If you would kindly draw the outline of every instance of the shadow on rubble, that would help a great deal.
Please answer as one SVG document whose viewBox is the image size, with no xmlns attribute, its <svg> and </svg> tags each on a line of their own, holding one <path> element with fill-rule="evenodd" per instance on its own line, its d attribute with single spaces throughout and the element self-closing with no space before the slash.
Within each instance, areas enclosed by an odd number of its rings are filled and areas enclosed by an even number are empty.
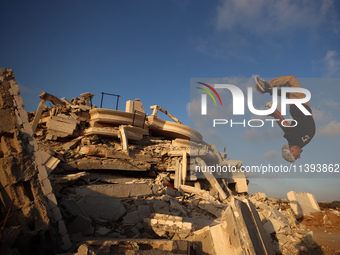
<svg viewBox="0 0 340 255">
<path fill-rule="evenodd" d="M 42 209 L 32 205 L 27 212 L 27 208 L 20 208 L 20 203 L 17 203 L 15 199 L 11 208 L 4 213 L 4 210 L 0 211 L 0 219 L 1 223 L 0 228 L 0 255 L 51 255 L 59 251 L 60 241 L 56 239 L 57 234 L 56 230 L 57 226 L 46 218 L 44 214 L 39 210 Z M 2 191 L 1 194 L 3 199 L 0 203 L 1 209 L 8 208 L 7 203 L 11 198 Z M 31 197 L 28 189 L 24 189 L 24 195 Z M 20 185 L 20 182 L 15 185 Z M 25 216 L 23 211 L 25 211 Z"/>
<path fill-rule="evenodd" d="M 304 238 L 300 243 L 296 245 L 296 247 L 299 251 L 298 255 L 307 255 L 305 254 L 312 255 L 323 255 L 324 253 L 322 250 L 321 246 L 316 243 L 312 236 L 311 239 L 308 236 L 308 235 L 304 237 Z M 302 215 L 298 217 L 297 222 L 298 224 L 302 224 L 300 223 L 306 218 Z"/>
<path fill-rule="evenodd" d="M 70 252 L 76 252 L 81 245 L 85 244 L 95 252 L 107 251 L 109 252 L 104 254 L 126 254 L 119 252 L 137 249 L 142 250 L 156 250 L 153 252 L 161 251 L 163 246 L 166 247 L 173 246 L 171 254 L 189 254 L 184 252 L 187 248 L 191 255 L 197 254 L 193 248 L 193 242 L 180 241 L 178 237 L 177 233 L 165 230 L 161 235 L 162 229 L 156 233 L 145 219 L 151 218 L 151 213 L 156 213 L 182 217 L 185 217 L 187 212 L 172 207 L 171 201 L 172 196 L 161 196 L 156 194 L 151 190 L 149 195 L 133 197 L 121 197 L 124 190 L 116 190 L 114 194 L 108 195 L 111 191 L 107 190 L 100 192 L 86 188 L 86 183 L 82 181 L 78 181 L 70 186 L 60 189 L 58 202 L 69 233 L 74 245 Z M 195 242 L 194 247 L 202 251 L 202 243 Z M 128 192 L 136 192 L 138 184 L 134 183 L 132 189 Z M 200 255 L 209 255 L 209 253 L 201 252 Z M 144 188 L 141 186 L 140 192 L 145 192 Z M 134 175 L 133 174 L 124 174 L 125 177 Z M 90 187 L 97 186 L 93 183 Z M 103 184 L 100 181 L 95 184 Z M 145 174 L 140 173 L 140 177 Z M 167 244 L 160 244 L 163 242 Z"/>
<path fill-rule="evenodd" d="M 295 246 L 299 251 L 298 255 L 322 255 L 325 253 L 322 250 L 321 246 L 320 246 L 316 243 L 315 243 L 312 245 L 305 246 L 307 245 L 302 241 L 303 242 L 301 242 Z"/>
</svg>

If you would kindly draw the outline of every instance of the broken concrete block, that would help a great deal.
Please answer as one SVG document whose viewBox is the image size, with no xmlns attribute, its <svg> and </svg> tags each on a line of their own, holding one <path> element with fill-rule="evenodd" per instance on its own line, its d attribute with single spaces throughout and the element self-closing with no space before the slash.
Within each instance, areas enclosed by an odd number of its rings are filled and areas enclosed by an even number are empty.
<svg viewBox="0 0 340 255">
<path fill-rule="evenodd" d="M 145 113 L 144 111 L 142 101 L 141 103 L 140 99 L 135 99 L 134 101 L 130 100 L 126 101 L 126 106 L 125 111 L 127 112 L 134 113 L 136 111 L 139 113 Z"/>
<path fill-rule="evenodd" d="M 120 138 L 123 151 L 127 153 L 128 156 L 129 154 L 129 148 L 127 136 L 126 131 L 124 125 L 120 125 L 119 128 L 119 138 Z"/>
<path fill-rule="evenodd" d="M 152 133 L 156 135 L 162 136 L 167 138 L 172 139 L 180 138 L 198 142 L 202 142 L 202 135 L 197 131 L 185 125 L 181 124 L 175 122 L 162 120 L 162 119 L 152 115 L 147 117 L 147 123 L 150 130 L 152 130 Z"/>
<path fill-rule="evenodd" d="M 77 252 L 73 255 L 96 255 L 96 254 L 93 249 L 86 244 L 81 244 L 78 248 Z"/>
<path fill-rule="evenodd" d="M 195 250 L 198 255 L 202 255 L 211 254 L 216 255 L 215 248 L 210 232 L 210 227 L 208 226 L 204 228 L 196 231 L 192 234 L 194 235 L 188 240 L 193 241 Z M 230 253 L 228 254 L 233 254 L 231 253 Z"/>
<path fill-rule="evenodd" d="M 80 170 L 91 170 L 102 169 L 102 162 L 99 160 L 78 160 L 77 162 L 76 160 L 77 168 Z"/>
<path fill-rule="evenodd" d="M 304 215 L 308 216 L 312 215 L 310 213 L 316 212 L 320 212 L 321 211 L 319 206 L 313 194 L 308 193 L 304 193 L 302 192 L 298 194 L 293 191 L 291 191 L 287 193 L 288 200 L 290 201 L 290 205 L 296 217 L 301 217 Z"/>
<path fill-rule="evenodd" d="M 137 224 L 140 220 L 138 211 L 132 211 L 134 212 L 130 212 L 126 214 L 123 218 L 123 222 L 126 224 Z"/>
<path fill-rule="evenodd" d="M 210 254 L 217 255 L 232 254 L 230 255 L 243 254 L 255 254 L 248 250 L 246 252 L 240 232 L 233 212 L 230 205 L 223 213 L 221 224 L 206 227 L 193 233 L 193 236 L 190 240 L 194 241 L 195 243 L 196 252 L 200 255 Z"/>
<path fill-rule="evenodd" d="M 57 167 L 60 161 L 60 160 L 54 157 L 45 151 L 44 150 L 40 150 L 40 154 L 43 162 L 43 164 L 45 167 L 48 175 Z"/>
<path fill-rule="evenodd" d="M 259 193 L 255 193 L 254 195 L 255 199 L 261 201 L 265 201 L 267 198 L 265 193 L 257 192 Z"/>
<path fill-rule="evenodd" d="M 102 219 L 116 221 L 123 216 L 126 212 L 126 210 L 124 206 L 121 201 L 116 198 L 112 197 L 102 196 L 84 196 L 78 203 L 78 204 L 85 213 L 91 218 L 98 219 Z"/>
<path fill-rule="evenodd" d="M 178 201 L 174 199 L 170 199 L 170 208 L 172 208 L 181 213 L 181 215 L 186 216 L 187 216 L 187 211 L 185 207 L 180 204 L 179 203 Z"/>
<path fill-rule="evenodd" d="M 79 187 L 76 191 L 78 195 L 84 196 L 88 195 L 92 195 L 101 196 L 99 195 L 121 198 L 144 196 L 151 195 L 152 191 L 148 184 L 140 183 L 137 183 L 133 184 L 109 184 L 95 185 L 91 185 Z"/>
<path fill-rule="evenodd" d="M 67 225 L 68 232 L 71 234 L 85 231 L 86 230 L 90 227 L 91 227 L 91 221 L 89 218 L 85 217 L 82 215 L 77 215 L 71 219 Z"/>
<path fill-rule="evenodd" d="M 60 206 L 66 218 L 69 218 L 67 222 L 67 228 L 69 232 L 69 233 L 73 234 L 74 233 L 87 231 L 91 226 L 91 221 L 86 214 L 79 206 L 75 200 L 71 199 L 64 199 L 60 200 Z"/>
<path fill-rule="evenodd" d="M 46 101 L 45 100 L 41 100 L 41 101 L 38 106 L 34 119 L 32 125 L 32 130 L 35 135 L 36 129 L 41 118 L 42 112 L 45 106 Z"/>
<path fill-rule="evenodd" d="M 312 246 L 314 243 L 314 236 L 313 231 L 309 231 L 311 232 L 308 232 L 304 238 L 303 242 L 308 246 Z"/>
<path fill-rule="evenodd" d="M 257 213 L 253 209 L 250 201 L 246 200 L 247 203 L 245 203 L 233 198 L 230 203 L 230 206 L 223 212 L 221 220 L 222 224 L 224 221 L 226 228 L 230 227 L 234 228 L 236 227 L 240 236 L 242 240 L 242 244 L 241 247 L 246 250 L 251 254 L 274 254 L 273 250 L 267 249 L 266 242 L 263 235 L 263 231 L 261 231 L 261 225 L 257 225 L 259 221 Z M 232 234 L 233 229 L 227 231 Z M 230 219 L 235 219 L 231 221 Z"/>
<path fill-rule="evenodd" d="M 165 191 L 164 189 L 165 194 L 170 196 L 172 197 L 176 197 L 180 196 L 180 193 L 172 188 L 168 187 L 165 187 Z"/>
<path fill-rule="evenodd" d="M 231 246 L 234 244 L 230 244 L 225 234 L 226 230 L 223 228 L 221 224 L 217 224 L 219 225 L 211 226 L 210 228 L 210 232 L 211 238 L 213 242 L 214 250 L 216 255 L 233 254 L 234 254 L 233 250 L 234 250 Z"/>
<path fill-rule="evenodd" d="M 59 201 L 60 206 L 63 210 L 63 213 L 66 213 L 68 216 L 69 217 L 80 215 L 87 217 L 87 216 L 83 210 L 82 210 L 74 199 L 63 199 Z"/>
<path fill-rule="evenodd" d="M 82 136 L 80 136 L 62 145 L 62 149 L 66 151 L 67 151 L 76 147 L 77 145 L 81 140 L 81 139 L 85 138 Z"/>
<path fill-rule="evenodd" d="M 112 229 L 109 229 L 105 227 L 100 227 L 95 233 L 100 236 L 105 236 L 112 231 L 110 230 Z"/>
<path fill-rule="evenodd" d="M 95 108 L 90 110 L 91 119 L 91 123 L 97 123 L 95 122 L 114 125 L 132 125 L 133 122 L 133 126 L 142 127 L 146 125 L 144 124 L 145 118 L 145 114 L 135 114 L 130 112 L 126 112 L 115 110 L 99 108 Z"/>
<path fill-rule="evenodd" d="M 281 225 L 279 221 L 274 218 L 269 218 L 265 224 L 263 226 L 265 230 L 266 230 L 268 234 L 277 233 L 281 229 Z"/>
<path fill-rule="evenodd" d="M 194 194 L 198 196 L 198 197 L 208 201 L 216 201 L 216 199 L 212 196 L 206 190 L 202 190 L 191 186 L 185 185 L 181 185 L 180 188 L 181 191 L 188 193 Z M 195 184 L 197 183 L 200 184 L 197 181 Z"/>
<path fill-rule="evenodd" d="M 59 114 L 58 116 L 51 116 L 47 123 L 47 136 L 46 138 L 53 140 L 60 137 L 61 138 L 67 137 L 73 135 L 77 127 L 77 126 L 80 122 L 76 120 L 69 116 L 67 116 L 63 114 Z"/>
<path fill-rule="evenodd" d="M 85 172 L 78 172 L 80 173 L 64 175 L 59 177 L 57 176 L 53 176 L 53 175 L 48 178 L 55 183 L 66 183 L 73 182 L 80 179 L 86 180 L 86 177 L 90 175 L 89 174 Z"/>
<path fill-rule="evenodd" d="M 58 230 L 60 235 L 61 233 L 61 236 L 65 236 L 63 235 L 67 234 L 67 231 L 64 221 L 60 220 L 58 222 Z"/>
<path fill-rule="evenodd" d="M 217 218 L 221 217 L 222 212 L 226 209 L 227 206 L 218 202 L 202 201 L 201 200 L 198 204 L 198 207 L 217 217 Z"/>
<path fill-rule="evenodd" d="M 169 203 L 162 201 L 157 201 L 153 203 L 152 202 L 152 206 L 153 212 L 163 214 L 169 214 L 170 212 L 170 208 Z"/>
<path fill-rule="evenodd" d="M 148 218 L 150 216 L 151 212 L 149 206 L 145 205 L 141 205 L 139 206 L 138 207 L 138 213 L 140 218 L 145 219 L 143 218 Z"/>
<path fill-rule="evenodd" d="M 152 213 L 151 218 L 144 219 L 144 221 L 147 225 L 151 227 L 156 234 L 162 237 L 168 237 L 172 238 L 176 233 L 180 239 L 184 239 L 190 235 L 192 231 L 192 223 L 188 222 L 183 222 L 183 218 L 181 217 L 165 215 L 166 214 L 160 214 L 156 213 L 158 214 L 153 214 Z"/>
<path fill-rule="evenodd" d="M 119 128 L 115 127 L 104 127 L 98 126 L 101 124 L 95 123 L 91 123 L 92 126 L 86 129 L 84 134 L 88 136 L 93 135 L 98 135 L 110 137 L 119 138 Z M 143 139 L 144 136 L 149 135 L 147 127 L 143 128 L 133 126 L 129 125 L 125 125 L 126 136 L 128 140 L 138 141 L 142 139 Z"/>
<path fill-rule="evenodd" d="M 267 252 L 264 254 L 273 255 L 275 254 L 269 235 L 268 235 L 263 227 L 262 223 L 260 219 L 259 214 L 255 207 L 255 206 L 250 200 L 246 199 L 244 199 L 243 202 L 244 203 L 247 205 L 253 219 L 254 225 L 260 238 L 263 246 L 264 251 Z"/>
<path fill-rule="evenodd" d="M 204 171 L 203 173 L 205 177 L 209 182 L 214 190 L 219 193 L 219 196 L 222 202 L 226 201 L 227 197 L 227 196 L 216 179 L 212 174 L 212 173 L 208 171 Z M 202 169 L 207 169 L 207 165 L 206 165 L 205 161 L 199 158 L 197 158 L 198 165 L 199 165 L 204 168 Z"/>
<path fill-rule="evenodd" d="M 180 240 L 149 239 L 125 239 L 121 240 L 103 239 L 98 239 L 96 240 L 89 240 L 85 241 L 86 245 L 85 249 L 84 249 L 86 253 L 76 254 L 77 255 L 95 255 L 94 253 L 90 253 L 88 247 L 93 247 L 98 249 L 98 247 L 103 248 L 98 252 L 101 254 L 141 254 L 148 255 L 146 254 L 163 255 L 168 254 L 177 255 L 190 254 L 190 243 L 186 241 Z"/>
<path fill-rule="evenodd" d="M 117 159 L 114 159 L 110 160 L 104 160 L 102 161 L 102 165 L 100 169 L 113 170 L 132 171 L 146 171 L 150 169 L 151 168 L 151 164 L 145 162 L 131 161 L 127 162 L 122 160 Z M 78 168 L 79 170 L 79 165 Z"/>
</svg>

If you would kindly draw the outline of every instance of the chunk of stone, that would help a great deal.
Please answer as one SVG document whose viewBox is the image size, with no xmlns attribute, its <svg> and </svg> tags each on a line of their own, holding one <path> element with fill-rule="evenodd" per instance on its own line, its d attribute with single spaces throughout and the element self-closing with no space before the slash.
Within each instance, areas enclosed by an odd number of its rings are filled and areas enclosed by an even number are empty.
<svg viewBox="0 0 340 255">
<path fill-rule="evenodd" d="M 106 236 L 109 232 L 110 234 L 111 230 L 105 227 L 100 227 L 96 232 L 96 234 L 102 236 Z"/>
<path fill-rule="evenodd" d="M 266 194 L 264 193 L 259 192 L 255 194 L 254 195 L 255 199 L 258 200 L 263 201 L 267 199 Z"/>
<path fill-rule="evenodd" d="M 269 233 L 267 234 L 271 234 L 276 232 L 276 233 L 281 229 L 281 225 L 279 221 L 274 218 L 269 218 L 267 222 L 263 225 L 264 229 Z"/>
<path fill-rule="evenodd" d="M 291 191 L 287 193 L 288 200 L 290 201 L 290 205 L 296 217 L 301 217 L 304 215 L 311 216 L 311 213 L 315 212 L 319 212 L 321 211 L 319 206 L 313 194 L 307 193 L 302 192 L 298 194 L 293 191 Z"/>
<path fill-rule="evenodd" d="M 96 255 L 96 254 L 91 247 L 90 248 L 87 244 L 83 244 L 81 245 L 80 245 L 77 251 L 74 255 Z"/>
<path fill-rule="evenodd" d="M 95 185 L 91 185 L 79 187 L 76 191 L 78 195 L 84 196 L 89 195 L 102 196 L 100 195 L 120 198 L 136 197 L 139 196 L 144 196 L 151 195 L 152 191 L 148 184 L 142 183 L 136 183 L 132 184 L 111 184 Z"/>
<path fill-rule="evenodd" d="M 123 216 L 126 212 L 126 210 L 124 206 L 121 201 L 116 198 L 112 197 L 100 196 L 90 196 L 88 195 L 84 197 L 78 202 L 78 204 L 82 209 L 90 218 L 116 221 Z"/>
<path fill-rule="evenodd" d="M 313 231 L 309 231 L 311 232 L 308 232 L 304 238 L 303 242 L 307 245 L 310 246 L 312 246 L 314 243 L 314 236 Z"/>
<path fill-rule="evenodd" d="M 153 211 L 156 213 L 162 213 L 167 214 L 171 213 L 169 211 L 169 204 L 167 202 L 161 201 L 157 201 L 152 204 Z"/>
<path fill-rule="evenodd" d="M 223 211 L 227 206 L 219 203 L 217 202 L 202 201 L 198 203 L 198 207 L 205 210 L 209 213 L 217 217 L 217 218 L 222 216 L 221 215 Z"/>
<path fill-rule="evenodd" d="M 141 205 L 139 206 L 138 207 L 138 213 L 140 218 L 148 218 L 150 216 L 151 212 L 149 206 L 145 205 Z"/>
<path fill-rule="evenodd" d="M 135 211 L 127 213 L 123 218 L 123 222 L 127 224 L 137 224 L 140 220 L 138 211 L 135 210 Z"/>
<path fill-rule="evenodd" d="M 184 239 L 190 235 L 192 231 L 192 223 L 188 222 L 183 222 L 183 218 L 182 217 L 166 215 L 167 214 L 160 214 L 156 213 L 151 215 L 151 218 L 144 219 L 144 221 L 147 225 L 151 227 L 156 234 L 162 237 L 168 237 L 172 238 L 176 233 L 180 239 Z"/>
</svg>

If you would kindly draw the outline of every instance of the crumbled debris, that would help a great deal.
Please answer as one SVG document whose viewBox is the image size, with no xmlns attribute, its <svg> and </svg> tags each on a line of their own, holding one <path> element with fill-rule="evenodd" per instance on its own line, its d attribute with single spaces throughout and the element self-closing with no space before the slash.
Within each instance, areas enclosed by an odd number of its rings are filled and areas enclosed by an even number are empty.
<svg viewBox="0 0 340 255">
<path fill-rule="evenodd" d="M 0 220 L 4 231 L 0 232 L 0 254 L 41 254 L 63 252 L 70 254 L 152 254 L 142 252 L 152 250 L 157 254 L 297 254 L 318 250 L 313 233 L 296 219 L 300 214 L 292 203 L 300 201 L 289 196 L 290 204 L 286 201 L 268 198 L 262 192 L 249 197 L 246 176 L 240 172 L 227 176 L 215 176 L 208 172 L 195 175 L 192 166 L 197 165 L 203 168 L 209 165 L 232 166 L 239 170 L 243 161 L 228 159 L 227 154 L 218 152 L 215 146 L 204 142 L 198 132 L 183 124 L 175 117 L 159 106 L 152 106 L 153 112 L 151 116 L 145 114 L 142 103 L 139 99 L 127 101 L 125 112 L 99 108 L 92 104 L 93 94 L 88 92 L 70 100 L 45 93 L 40 95 L 41 101 L 36 112 L 26 114 L 12 70 L 1 68 L 0 73 L 0 116 L 4 121 L 0 122 L 0 163 L 2 176 L 0 180 Z M 337 222 L 335 218 L 340 216 L 338 210 L 333 209 L 322 215 L 320 224 L 331 226 Z M 162 120 L 158 115 L 159 111 L 168 115 L 175 122 Z M 47 107 L 45 101 L 49 101 L 55 106 Z M 316 207 L 315 201 L 310 200 L 310 204 Z"/>
</svg>

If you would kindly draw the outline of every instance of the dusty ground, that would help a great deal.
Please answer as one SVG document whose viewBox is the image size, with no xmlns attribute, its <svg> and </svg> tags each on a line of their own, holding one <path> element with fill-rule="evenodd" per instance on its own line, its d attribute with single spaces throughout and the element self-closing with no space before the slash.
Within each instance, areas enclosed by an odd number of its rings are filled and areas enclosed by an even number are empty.
<svg viewBox="0 0 340 255">
<path fill-rule="evenodd" d="M 340 255 L 340 217 L 334 214 L 328 212 L 327 208 L 326 210 L 318 213 L 312 213 L 313 217 L 304 217 L 300 224 L 305 225 L 308 231 L 313 231 L 314 235 L 314 240 L 318 246 L 315 250 L 308 253 L 309 254 Z M 327 216 L 327 221 L 325 225 L 323 219 L 326 214 Z"/>
</svg>

